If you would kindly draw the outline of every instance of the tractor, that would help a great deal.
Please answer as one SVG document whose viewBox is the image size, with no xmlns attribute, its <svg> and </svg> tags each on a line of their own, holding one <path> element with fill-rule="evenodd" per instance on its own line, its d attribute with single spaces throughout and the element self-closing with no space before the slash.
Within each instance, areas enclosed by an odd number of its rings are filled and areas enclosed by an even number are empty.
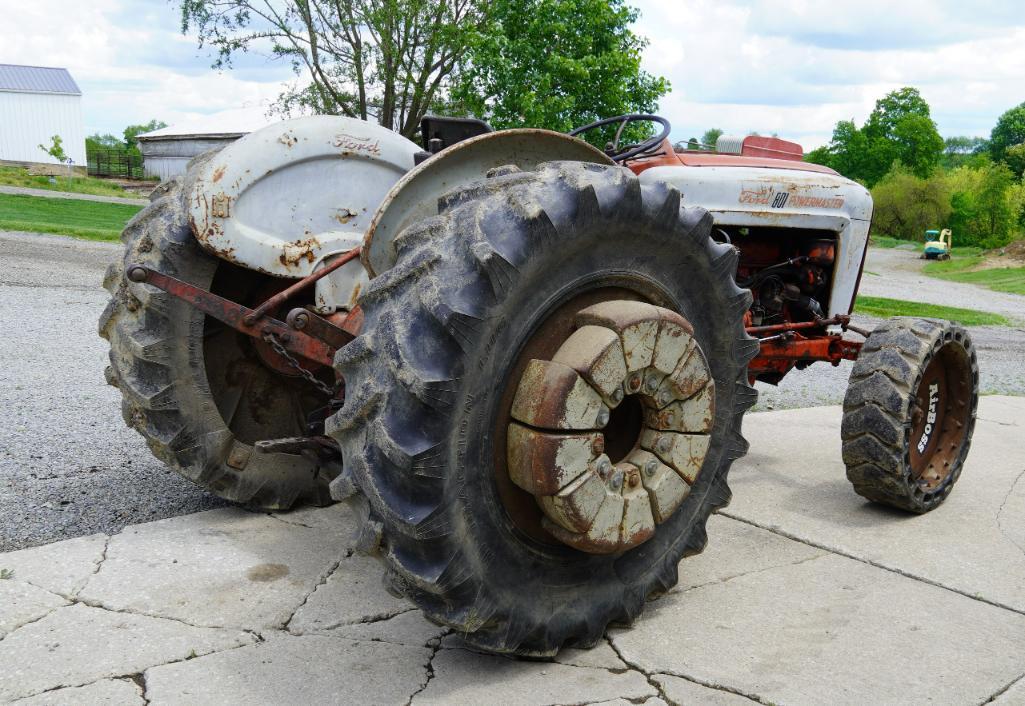
<svg viewBox="0 0 1025 706">
<path fill-rule="evenodd" d="M 868 332 L 850 323 L 865 257 L 873 205 L 868 191 L 825 167 L 804 162 L 800 145 L 774 137 L 719 138 L 715 151 L 674 151 L 666 118 L 625 114 L 562 133 L 530 128 L 495 131 L 479 120 L 425 117 L 420 145 L 371 122 L 319 115 L 283 121 L 193 160 L 184 175 L 161 185 L 123 233 L 124 253 L 104 278 L 111 298 L 98 327 L 111 346 L 107 380 L 122 392 L 124 421 L 144 437 L 155 456 L 214 494 L 267 511 L 346 500 L 360 516 L 354 547 L 385 562 L 385 589 L 408 598 L 428 617 L 485 650 L 538 657 L 597 643 L 610 623 L 631 623 L 644 605 L 676 584 L 681 558 L 703 551 L 709 514 L 730 502 L 727 471 L 748 450 L 740 422 L 757 397 L 754 382 L 777 383 L 797 368 L 853 361 L 841 430 L 843 460 L 855 493 L 875 502 L 922 514 L 942 504 L 957 480 L 969 449 L 979 396 L 976 350 L 963 327 L 941 320 L 894 318 Z"/>
<path fill-rule="evenodd" d="M 921 259 L 930 259 L 949 260 L 952 246 L 952 231 L 948 228 L 941 231 L 935 230 L 927 230 L 925 234 L 926 239 L 921 257 Z"/>
</svg>

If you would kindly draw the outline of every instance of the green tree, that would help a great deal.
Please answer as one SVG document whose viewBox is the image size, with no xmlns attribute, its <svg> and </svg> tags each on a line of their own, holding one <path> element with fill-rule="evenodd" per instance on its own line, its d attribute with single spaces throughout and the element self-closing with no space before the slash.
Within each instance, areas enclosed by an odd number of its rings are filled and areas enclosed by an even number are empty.
<svg viewBox="0 0 1025 706">
<path fill-rule="evenodd" d="M 64 164 L 68 161 L 68 157 L 63 147 L 62 138 L 58 135 L 53 135 L 51 139 L 51 143 L 48 147 L 42 144 L 38 145 L 39 149 L 60 163 Z"/>
<path fill-rule="evenodd" d="M 488 21 L 474 36 L 452 95 L 465 109 L 499 128 L 530 126 L 563 131 L 613 115 L 654 111 L 659 98 L 669 92 L 669 83 L 663 78 L 650 75 L 640 68 L 641 51 L 647 42 L 630 30 L 639 13 L 621 0 L 491 0 Z M 633 139 L 644 135 L 636 129 L 629 137 Z"/>
<path fill-rule="evenodd" d="M 1025 101 L 1019 105 L 1010 109 L 1001 115 L 991 133 L 990 140 L 990 151 L 994 161 L 1003 161 L 1006 157 L 1007 150 L 1013 146 L 1025 143 Z M 1021 171 L 1016 172 L 1021 177 Z"/>
<path fill-rule="evenodd" d="M 874 204 L 873 227 L 877 232 L 906 239 L 923 240 L 925 230 L 938 227 L 946 223 L 951 212 L 951 186 L 946 179 L 935 177 L 924 179 L 915 175 L 901 165 L 889 171 L 871 190 Z"/>
<path fill-rule="evenodd" d="M 1025 191 L 1020 182 L 1016 182 L 1007 164 L 986 162 L 979 166 L 963 166 L 951 171 L 944 177 L 952 190 L 951 203 L 952 209 L 949 224 L 957 241 L 962 244 L 986 247 L 998 247 L 1012 240 L 1025 200 Z"/>
<path fill-rule="evenodd" d="M 980 218 L 981 216 L 984 235 L 980 242 L 983 247 L 992 248 L 1004 245 L 1010 241 L 1017 214 L 1012 213 L 1009 193 L 1014 181 L 1014 175 L 1006 164 L 997 163 L 985 170 L 980 190 L 977 196 Z"/>
<path fill-rule="evenodd" d="M 1004 161 L 1014 174 L 1021 179 L 1025 173 L 1025 142 L 1008 147 L 1005 152 Z"/>
<path fill-rule="evenodd" d="M 889 173 L 895 161 L 905 165 L 911 173 L 925 179 L 938 165 L 945 146 L 931 118 L 929 106 L 916 88 L 906 87 L 889 93 L 878 101 L 864 126 L 860 128 L 852 120 L 837 122 L 828 149 L 814 151 L 809 160 L 827 165 L 848 177 L 873 186 Z"/>
<path fill-rule="evenodd" d="M 138 135 L 148 132 L 167 127 L 167 124 L 160 120 L 154 119 L 145 124 L 131 125 L 127 126 L 123 131 L 124 141 L 124 146 L 129 152 L 138 153 L 138 144 L 137 139 Z"/>
<path fill-rule="evenodd" d="M 723 134 L 723 130 L 716 128 L 711 128 L 704 132 L 700 140 L 701 144 L 706 146 L 711 149 L 715 148 L 718 138 Z"/>
<path fill-rule="evenodd" d="M 983 137 L 953 136 L 944 139 L 944 150 L 941 159 L 942 166 L 951 169 L 967 164 L 981 164 L 980 159 L 989 153 L 989 140 Z"/>
<path fill-rule="evenodd" d="M 216 51 L 215 68 L 230 67 L 233 56 L 240 52 L 265 52 L 273 59 L 289 62 L 298 77 L 308 77 L 309 81 L 284 91 L 276 106 L 281 112 L 306 111 L 370 119 L 413 138 L 423 115 L 446 98 L 446 86 L 460 61 L 464 61 L 468 43 L 485 18 L 488 4 L 482 0 L 180 0 L 182 32 L 196 31 L 200 46 L 209 45 Z"/>
</svg>

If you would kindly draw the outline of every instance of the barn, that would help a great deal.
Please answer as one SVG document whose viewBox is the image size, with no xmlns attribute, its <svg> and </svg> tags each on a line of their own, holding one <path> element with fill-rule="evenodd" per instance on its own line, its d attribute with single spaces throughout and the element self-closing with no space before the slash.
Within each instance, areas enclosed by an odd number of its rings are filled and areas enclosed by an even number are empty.
<svg viewBox="0 0 1025 706">
<path fill-rule="evenodd" d="M 51 146 L 53 135 L 60 135 L 65 152 L 75 165 L 86 166 L 85 135 L 81 104 L 82 92 L 66 68 L 0 64 L 0 163 L 30 164 L 35 163 L 54 164 L 56 160 L 38 146 L 42 145 Z"/>
<path fill-rule="evenodd" d="M 223 147 L 246 134 L 278 121 L 266 116 L 267 109 L 263 107 L 250 107 L 222 111 L 193 118 L 174 125 L 138 135 L 138 144 L 144 160 L 143 165 L 145 175 L 166 180 L 183 173 L 189 160 L 210 149 Z"/>
</svg>

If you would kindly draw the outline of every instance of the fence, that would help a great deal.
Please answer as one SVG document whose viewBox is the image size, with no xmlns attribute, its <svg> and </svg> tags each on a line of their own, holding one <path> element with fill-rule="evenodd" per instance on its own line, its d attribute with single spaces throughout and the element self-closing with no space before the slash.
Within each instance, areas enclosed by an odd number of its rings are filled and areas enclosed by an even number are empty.
<svg viewBox="0 0 1025 706">
<path fill-rule="evenodd" d="M 92 176 L 115 177 L 130 179 L 143 179 L 143 156 L 116 150 L 98 150 L 87 154 L 88 174 Z"/>
</svg>

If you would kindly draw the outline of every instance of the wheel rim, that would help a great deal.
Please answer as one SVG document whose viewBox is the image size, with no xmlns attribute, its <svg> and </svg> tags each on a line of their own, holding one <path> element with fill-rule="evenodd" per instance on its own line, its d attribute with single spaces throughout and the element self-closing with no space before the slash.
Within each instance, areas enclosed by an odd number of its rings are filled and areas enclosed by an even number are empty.
<svg viewBox="0 0 1025 706">
<path fill-rule="evenodd" d="M 500 494 L 513 521 L 531 536 L 594 554 L 621 553 L 652 538 L 656 525 L 668 519 L 682 503 L 701 470 L 709 445 L 714 415 L 715 391 L 709 368 L 688 321 L 671 311 L 638 300 L 638 295 L 609 288 L 574 298 L 546 319 L 523 349 L 507 390 L 507 414 L 501 415 L 497 449 L 504 449 L 505 461 L 496 471 L 505 477 L 506 492 Z M 509 491 L 508 485 L 520 491 L 519 497 Z"/>
<path fill-rule="evenodd" d="M 951 475 L 968 431 L 971 410 L 972 380 L 971 366 L 967 352 L 952 340 L 940 348 L 927 366 L 918 385 L 912 404 L 911 446 L 910 455 L 912 476 L 924 492 L 931 492 L 940 487 Z"/>
</svg>

